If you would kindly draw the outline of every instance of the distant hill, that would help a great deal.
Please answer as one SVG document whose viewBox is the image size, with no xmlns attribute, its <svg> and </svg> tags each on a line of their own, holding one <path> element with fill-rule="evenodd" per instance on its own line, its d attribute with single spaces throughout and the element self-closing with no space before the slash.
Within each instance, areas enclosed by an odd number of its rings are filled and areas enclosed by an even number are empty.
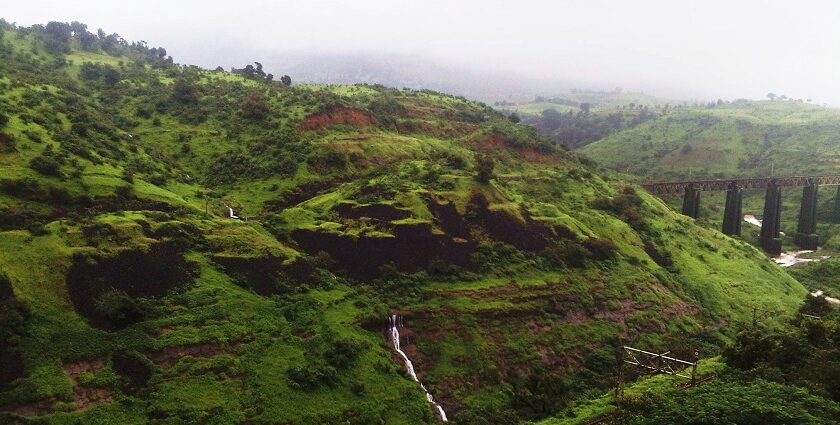
<svg viewBox="0 0 840 425">
<path fill-rule="evenodd" d="M 550 138 L 559 144 L 571 148 L 578 148 L 618 132 L 631 128 L 656 117 L 671 107 L 668 101 L 640 93 L 626 93 L 619 89 L 609 92 L 574 89 L 565 94 L 549 98 L 539 96 L 530 102 L 516 104 L 509 102 L 495 102 L 494 106 L 507 115 L 515 114 L 525 124 L 534 126 L 545 136 Z"/>
<path fill-rule="evenodd" d="M 614 169 L 643 176 L 647 179 L 671 179 L 691 176 L 699 178 L 707 177 L 750 176 L 777 174 L 805 174 L 837 172 L 837 166 L 840 162 L 840 110 L 791 101 L 762 101 L 728 104 L 712 107 L 684 107 L 672 109 L 667 113 L 636 127 L 614 134 L 584 147 L 580 151 L 602 164 Z"/>
</svg>

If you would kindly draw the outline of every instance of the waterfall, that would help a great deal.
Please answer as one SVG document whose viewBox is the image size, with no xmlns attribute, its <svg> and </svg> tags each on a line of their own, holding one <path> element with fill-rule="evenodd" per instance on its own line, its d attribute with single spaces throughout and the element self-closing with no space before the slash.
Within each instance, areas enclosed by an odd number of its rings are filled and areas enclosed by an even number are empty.
<svg viewBox="0 0 840 425">
<path fill-rule="evenodd" d="M 225 207 L 227 207 L 229 211 L 229 218 L 235 219 L 239 219 L 239 217 L 237 216 L 232 208 L 226 204 L 225 203 Z"/>
<path fill-rule="evenodd" d="M 406 354 L 401 348 L 400 343 L 400 339 L 399 328 L 403 327 L 403 323 L 402 316 L 392 315 L 389 319 L 389 323 L 388 336 L 393 347 L 398 354 L 402 357 L 407 371 L 414 381 L 418 382 L 425 393 L 427 399 L 437 412 L 443 422 L 447 422 L 448 420 L 443 408 L 436 402 L 433 397 L 428 391 L 425 386 L 421 383 L 417 377 L 413 364 Z"/>
</svg>

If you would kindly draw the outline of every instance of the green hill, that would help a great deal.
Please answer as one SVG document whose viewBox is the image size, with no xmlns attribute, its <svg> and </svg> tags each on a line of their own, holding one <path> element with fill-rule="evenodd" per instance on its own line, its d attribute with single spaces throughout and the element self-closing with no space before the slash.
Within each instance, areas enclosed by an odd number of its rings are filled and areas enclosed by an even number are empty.
<svg viewBox="0 0 840 425">
<path fill-rule="evenodd" d="M 840 153 L 840 110 L 789 101 L 767 101 L 728 104 L 711 107 L 677 109 L 631 129 L 617 133 L 584 147 L 580 151 L 602 164 L 621 171 L 641 175 L 648 179 L 664 180 L 688 177 L 707 178 L 769 175 L 834 173 L 836 169 Z"/>
<path fill-rule="evenodd" d="M 717 353 L 736 324 L 749 322 L 754 308 L 794 312 L 807 291 L 750 245 L 701 227 L 614 174 L 597 173 L 526 126 L 514 124 L 488 106 L 439 93 L 368 86 L 300 85 L 265 75 L 258 64 L 230 73 L 174 64 L 164 50 L 59 23 L 18 29 L 0 21 L 0 360 L 0 418 L 6 423 L 295 423 L 410 424 L 436 421 L 419 385 L 408 376 L 383 332 L 392 313 L 404 316 L 403 348 L 414 362 L 420 379 L 457 423 L 514 423 L 558 413 L 574 400 L 611 385 L 617 363 L 616 348 L 621 342 L 681 353 L 700 347 L 705 356 Z"/>
</svg>

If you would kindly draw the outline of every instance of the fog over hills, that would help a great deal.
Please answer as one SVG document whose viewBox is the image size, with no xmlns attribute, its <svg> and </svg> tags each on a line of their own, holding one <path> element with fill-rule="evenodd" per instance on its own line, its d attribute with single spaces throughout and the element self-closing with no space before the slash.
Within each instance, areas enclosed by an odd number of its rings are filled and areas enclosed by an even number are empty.
<svg viewBox="0 0 840 425">
<path fill-rule="evenodd" d="M 836 24 L 840 11 L 836 2 L 806 1 L 795 7 L 779 2 L 676 2 L 654 1 L 619 3 L 606 1 L 522 2 L 433 1 L 423 2 L 361 1 L 257 2 L 248 8 L 227 2 L 150 0 L 145 2 L 57 1 L 8 5 L 6 19 L 25 26 L 57 19 L 84 22 L 94 29 L 116 30 L 127 40 L 146 40 L 150 45 L 167 47 L 178 62 L 229 69 L 254 60 L 278 65 L 267 68 L 276 75 L 290 74 L 294 80 L 316 79 L 312 76 L 284 71 L 294 51 L 330 56 L 334 52 L 370 52 L 385 58 L 418 54 L 433 60 L 484 70 L 481 75 L 462 73 L 461 80 L 479 80 L 505 95 L 512 80 L 526 92 L 534 79 L 557 80 L 585 89 L 622 87 L 630 91 L 643 91 L 659 97 L 706 100 L 765 97 L 768 92 L 840 105 L 840 86 L 835 76 L 838 65 Z M 446 66 L 430 75 L 420 72 L 434 89 L 439 77 L 453 72 Z M 508 75 L 508 69 L 530 79 L 505 77 L 498 83 L 484 73 Z M 544 95 L 553 96 L 548 85 Z"/>
<path fill-rule="evenodd" d="M 519 102 L 532 100 L 534 96 L 566 92 L 576 85 L 559 79 L 543 79 L 524 76 L 501 67 L 492 69 L 478 69 L 453 63 L 435 61 L 424 55 L 389 55 L 356 52 L 354 53 L 273 55 L 263 62 L 267 69 L 283 70 L 299 81 L 340 84 L 368 83 L 388 86 L 435 90 L 486 102 L 502 101 Z"/>
</svg>

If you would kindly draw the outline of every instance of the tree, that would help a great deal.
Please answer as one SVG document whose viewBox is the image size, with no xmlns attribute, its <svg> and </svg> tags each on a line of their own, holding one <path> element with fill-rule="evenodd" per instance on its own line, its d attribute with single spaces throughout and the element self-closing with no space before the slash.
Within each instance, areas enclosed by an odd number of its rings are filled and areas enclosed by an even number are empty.
<svg viewBox="0 0 840 425">
<path fill-rule="evenodd" d="M 774 93 L 771 92 L 766 95 L 766 96 L 769 100 L 774 101 L 775 101 L 778 96 Z"/>
<path fill-rule="evenodd" d="M 252 77 L 256 74 L 256 70 L 254 66 L 249 64 L 244 67 L 246 68 L 243 68 L 243 74 L 247 77 Z"/>
<path fill-rule="evenodd" d="M 286 86 L 290 86 L 292 82 L 291 77 L 287 75 L 283 75 L 280 79 L 281 83 Z"/>
<path fill-rule="evenodd" d="M 97 36 L 89 32 L 85 31 L 83 32 L 75 34 L 79 41 L 82 50 L 91 51 L 96 50 L 98 40 Z"/>
<path fill-rule="evenodd" d="M 521 119 L 515 111 L 508 116 L 508 119 L 513 123 L 518 123 L 522 120 Z"/>
<path fill-rule="evenodd" d="M 550 108 L 546 109 L 542 112 L 542 124 L 547 130 L 551 131 L 561 126 L 562 116 L 555 108 Z"/>
<path fill-rule="evenodd" d="M 71 25 L 63 22 L 50 21 L 46 26 L 44 30 L 46 48 L 53 53 L 62 53 L 70 49 L 68 45 L 72 35 Z"/>
<path fill-rule="evenodd" d="M 492 157 L 486 154 L 479 154 L 476 158 L 476 174 L 475 179 L 480 182 L 487 183 L 493 176 L 495 163 Z"/>
<path fill-rule="evenodd" d="M 216 72 L 224 72 L 224 68 L 221 66 L 217 66 L 215 69 Z"/>
<path fill-rule="evenodd" d="M 72 32 L 76 35 L 85 32 L 87 32 L 87 25 L 79 22 L 77 21 L 72 21 L 70 24 L 70 28 Z"/>
<path fill-rule="evenodd" d="M 580 104 L 580 110 L 585 114 L 591 113 L 590 112 L 591 108 L 591 104 L 587 102 L 585 102 Z"/>
</svg>

